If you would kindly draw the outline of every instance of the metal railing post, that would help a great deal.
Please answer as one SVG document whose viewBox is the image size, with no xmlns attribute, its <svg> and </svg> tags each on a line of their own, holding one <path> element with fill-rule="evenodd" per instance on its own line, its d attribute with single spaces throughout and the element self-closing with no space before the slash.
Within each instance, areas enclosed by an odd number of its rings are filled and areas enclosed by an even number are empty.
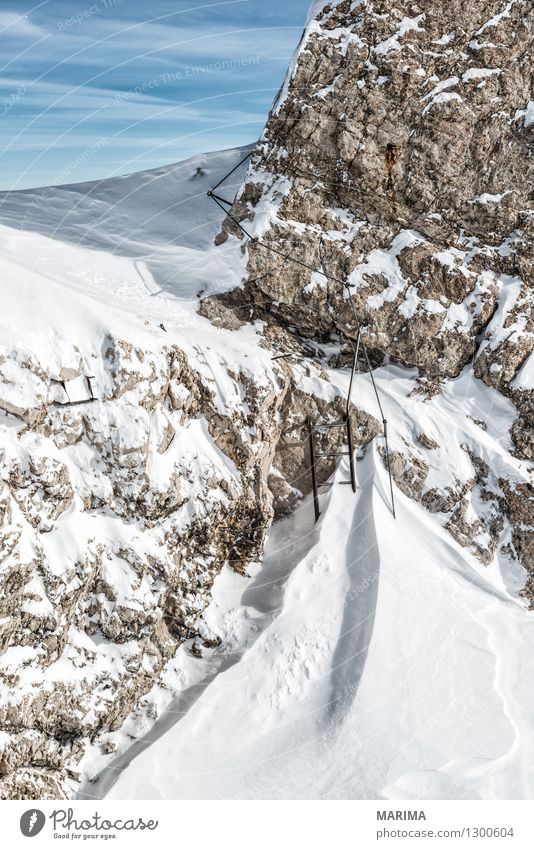
<svg viewBox="0 0 534 849">
<path fill-rule="evenodd" d="M 315 518 L 315 522 L 317 522 L 320 516 L 319 495 L 318 490 L 316 468 L 315 453 L 313 437 L 313 429 L 310 421 L 308 421 L 308 428 L 309 448 L 311 468 L 312 486 Z"/>
<path fill-rule="evenodd" d="M 351 419 L 349 414 L 346 421 L 348 446 L 349 460 L 350 474 L 352 490 L 355 494 L 356 490 L 356 479 L 354 461 L 354 452 L 352 434 L 352 426 Z"/>
<path fill-rule="evenodd" d="M 392 476 L 390 464 L 390 456 L 388 440 L 388 424 L 386 419 L 383 419 L 384 440 L 385 442 L 386 460 L 387 468 L 389 479 L 391 502 L 391 506 L 392 512 L 394 519 L 396 519 L 396 513 L 394 495 Z"/>
<path fill-rule="evenodd" d="M 354 356 L 347 397 L 345 421 L 340 423 L 340 427 L 345 425 L 347 430 L 349 460 L 352 490 L 356 493 L 356 479 L 353 454 L 352 424 L 350 418 L 350 405 L 354 379 L 358 366 L 359 351 L 361 346 L 383 423 L 387 470 L 389 475 L 392 515 L 396 518 L 393 484 L 390 462 L 387 425 L 366 346 L 362 337 L 360 324 L 350 292 L 351 286 L 347 281 L 321 271 L 294 256 L 290 255 L 252 235 L 231 212 L 233 204 L 215 192 L 225 181 L 232 174 L 253 154 L 251 150 L 244 159 L 239 163 L 211 189 L 206 193 L 252 243 L 282 257 L 288 261 L 314 272 L 322 274 L 326 280 L 338 283 L 348 292 L 350 305 L 353 313 L 356 327 L 358 331 L 355 346 L 347 330 L 333 319 L 334 323 L 350 343 L 354 351 Z M 320 515 L 319 494 L 319 485 L 317 479 L 316 458 L 311 421 L 307 420 L 315 519 L 316 523 Z M 272 359 L 279 359 L 288 355 L 284 354 Z M 339 453 L 331 456 L 343 456 Z M 325 453 L 318 456 L 330 456 Z"/>
</svg>

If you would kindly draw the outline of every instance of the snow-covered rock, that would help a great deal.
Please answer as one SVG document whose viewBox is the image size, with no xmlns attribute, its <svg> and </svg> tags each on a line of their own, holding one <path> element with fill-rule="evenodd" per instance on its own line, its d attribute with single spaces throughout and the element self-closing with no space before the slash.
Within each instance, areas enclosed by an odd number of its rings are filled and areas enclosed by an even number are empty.
<svg viewBox="0 0 534 849">
<path fill-rule="evenodd" d="M 354 306 L 369 346 L 434 375 L 455 375 L 475 355 L 478 335 L 487 328 L 512 275 L 528 290 L 534 271 L 531 248 L 533 232 L 528 198 L 532 181 L 532 134 L 520 107 L 529 101 L 533 83 L 531 62 L 532 37 L 527 4 L 518 0 L 504 17 L 498 1 L 437 4 L 419 11 L 409 0 L 387 9 L 372 1 L 316 3 L 282 92 L 268 121 L 233 211 L 256 237 L 263 233 L 265 245 L 281 248 L 312 269 L 325 270 L 331 278 L 321 287 L 313 285 L 313 272 L 254 243 L 248 246 L 249 295 L 259 315 L 266 311 L 308 335 L 325 335 L 342 325 L 348 334 L 355 335 Z M 482 46 L 474 41 L 479 33 L 494 34 L 496 43 Z M 235 225 L 228 219 L 225 232 L 236 234 Z M 347 220 L 357 225 L 347 239 Z M 528 354 L 525 348 L 517 358 L 517 368 Z M 522 303 L 526 315 L 531 316 L 531 304 Z"/>
</svg>

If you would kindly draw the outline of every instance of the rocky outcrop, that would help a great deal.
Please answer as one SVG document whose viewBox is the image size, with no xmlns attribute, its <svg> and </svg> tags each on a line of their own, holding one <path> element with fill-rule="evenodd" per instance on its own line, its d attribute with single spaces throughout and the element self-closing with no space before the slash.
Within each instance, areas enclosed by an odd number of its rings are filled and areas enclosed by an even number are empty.
<svg viewBox="0 0 534 849">
<path fill-rule="evenodd" d="M 514 401 L 518 414 L 509 434 L 518 458 L 534 458 L 534 355 L 533 292 L 534 268 L 532 203 L 534 111 L 534 74 L 530 57 L 534 44 L 534 14 L 529 0 L 436 3 L 333 0 L 315 4 L 294 61 L 251 160 L 247 178 L 230 213 L 254 238 L 246 243 L 248 264 L 240 310 L 322 343 L 356 335 L 360 327 L 375 364 L 385 361 L 418 368 L 418 383 L 412 392 L 430 399 L 441 391 L 443 381 L 472 367 L 474 376 Z M 428 464 L 419 448 L 438 448 L 423 437 L 393 453 L 390 469 L 400 489 L 442 515 L 450 534 L 487 564 L 504 538 L 503 520 L 514 527 L 509 549 L 528 571 L 532 569 L 531 545 L 534 513 L 526 494 L 520 523 L 515 503 L 524 486 L 521 476 L 486 484 L 492 476 L 485 460 L 473 456 L 472 478 L 459 480 L 453 473 L 439 488 L 427 483 Z M 244 237 L 231 218 L 227 218 L 217 241 Z"/>
<path fill-rule="evenodd" d="M 518 289 L 503 327 L 511 327 L 516 312 L 530 325 L 532 312 L 529 284 L 534 272 L 529 192 L 532 181 L 532 129 L 534 122 L 532 71 L 533 21 L 531 4 L 523 0 L 441 4 L 402 2 L 394 5 L 367 0 L 347 2 L 316 4 L 316 17 L 308 24 L 294 66 L 274 107 L 233 211 L 264 244 L 282 250 L 318 272 L 294 264 L 254 242 L 248 245 L 248 293 L 259 314 L 268 314 L 310 336 L 328 336 L 340 326 L 354 336 L 353 305 L 369 346 L 404 364 L 415 365 L 429 375 L 456 375 L 476 354 L 479 334 L 486 330 L 496 343 L 482 348 L 476 372 L 506 388 L 532 348 L 529 330 L 521 327 L 522 341 L 496 339 L 496 323 L 490 321 L 510 287 Z M 227 219 L 226 234 L 237 232 L 234 224 Z"/>
</svg>

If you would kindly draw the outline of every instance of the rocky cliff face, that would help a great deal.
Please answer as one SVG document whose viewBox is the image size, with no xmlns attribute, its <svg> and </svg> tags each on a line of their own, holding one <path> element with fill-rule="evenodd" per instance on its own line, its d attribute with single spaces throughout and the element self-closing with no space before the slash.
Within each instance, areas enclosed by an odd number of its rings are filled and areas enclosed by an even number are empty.
<svg viewBox="0 0 534 849">
<path fill-rule="evenodd" d="M 248 268 L 244 299 L 257 315 L 280 323 L 299 334 L 321 340 L 334 339 L 340 330 L 354 339 L 358 321 L 375 363 L 388 361 L 419 369 L 417 392 L 437 393 L 444 378 L 456 378 L 464 369 L 513 401 L 518 412 L 510 434 L 503 434 L 503 445 L 512 437 L 512 453 L 526 461 L 534 458 L 533 423 L 534 274 L 532 189 L 534 114 L 532 52 L 534 37 L 534 5 L 526 0 L 439 3 L 433 2 L 316 2 L 292 68 L 276 102 L 232 212 L 257 240 L 247 244 Z M 394 458 L 393 471 L 400 486 L 432 510 L 442 512 L 453 535 L 489 563 L 501 537 L 504 516 L 513 524 L 513 552 L 529 570 L 533 562 L 533 491 L 526 462 L 527 482 L 495 477 L 479 457 L 471 456 L 472 475 L 461 483 L 454 475 L 440 492 L 429 486 L 427 461 L 419 443 Z M 244 237 L 229 217 L 218 241 Z M 295 258 L 316 272 L 281 257 L 269 246 Z M 493 501 L 491 518 L 485 509 Z"/>
<path fill-rule="evenodd" d="M 477 374 L 505 389 L 534 346 L 528 322 L 532 307 L 529 285 L 533 273 L 531 196 L 532 176 L 533 78 L 530 58 L 533 43 L 534 11 L 530 2 L 414 3 L 346 2 L 316 5 L 317 15 L 308 25 L 294 66 L 274 108 L 254 158 L 253 167 L 235 210 L 244 218 L 255 216 L 252 233 L 348 284 L 369 346 L 431 375 L 456 375 L 477 351 Z M 343 288 L 252 244 L 249 248 L 249 283 L 254 299 L 305 334 L 330 334 L 339 319 L 354 336 L 354 324 Z M 496 338 L 504 320 L 512 326 L 514 307 L 528 317 L 520 344 L 506 344 Z M 501 299 L 517 288 L 500 323 L 490 322 Z M 486 343 L 481 351 L 476 337 L 487 328 Z"/>
</svg>

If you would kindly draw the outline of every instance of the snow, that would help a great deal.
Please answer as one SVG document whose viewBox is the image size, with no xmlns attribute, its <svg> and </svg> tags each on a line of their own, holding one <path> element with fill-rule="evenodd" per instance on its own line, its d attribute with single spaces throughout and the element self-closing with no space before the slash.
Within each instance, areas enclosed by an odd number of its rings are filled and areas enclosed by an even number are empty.
<svg viewBox="0 0 534 849">
<path fill-rule="evenodd" d="M 401 49 L 399 41 L 407 33 L 413 31 L 419 32 L 424 30 L 419 25 L 426 17 L 425 12 L 413 18 L 405 17 L 401 20 L 398 28 L 394 35 L 380 43 L 373 48 L 373 52 L 378 55 L 386 55 L 391 51 L 397 51 Z"/>
<path fill-rule="evenodd" d="M 434 44 L 442 45 L 446 45 L 450 43 L 454 39 L 456 35 L 456 31 L 452 31 L 445 34 L 439 38 L 433 41 Z"/>
<path fill-rule="evenodd" d="M 324 99 L 330 94 L 335 93 L 336 89 L 336 85 L 339 78 L 338 74 L 333 81 L 329 85 L 324 87 L 317 92 L 314 96 L 319 98 Z"/>
<path fill-rule="evenodd" d="M 527 358 L 517 373 L 512 383 L 512 388 L 518 390 L 530 391 L 534 390 L 534 354 L 531 353 Z"/>
<path fill-rule="evenodd" d="M 525 109 L 520 109 L 516 110 L 513 117 L 509 122 L 512 123 L 524 118 L 524 124 L 525 128 L 529 127 L 534 121 L 534 101 L 529 101 Z"/>
<path fill-rule="evenodd" d="M 494 16 L 483 24 L 475 33 L 476 36 L 480 35 L 488 29 L 491 28 L 497 27 L 501 20 L 510 16 L 510 12 L 512 8 L 515 4 L 516 0 L 511 0 L 502 11 Z"/>
<path fill-rule="evenodd" d="M 368 308 L 375 310 L 382 308 L 385 304 L 396 301 L 403 295 L 403 299 L 398 306 L 399 313 L 406 319 L 411 319 L 418 310 L 428 314 L 443 314 L 442 330 L 466 329 L 472 326 L 475 316 L 479 314 L 483 306 L 482 295 L 494 281 L 492 274 L 483 273 L 477 278 L 471 298 L 460 304 L 451 304 L 445 309 L 444 305 L 437 300 L 420 298 L 417 288 L 409 285 L 403 275 L 397 258 L 399 253 L 406 247 L 422 243 L 426 240 L 416 231 L 403 230 L 393 240 L 387 249 L 379 248 L 370 252 L 365 261 L 356 266 L 349 278 L 349 285 L 355 289 L 363 289 L 377 283 L 382 287 L 378 293 L 370 295 L 367 299 Z M 437 252 L 434 256 L 442 264 L 448 267 L 457 269 L 466 277 L 472 275 L 467 266 L 468 254 L 452 247 L 447 251 Z"/>
<path fill-rule="evenodd" d="M 497 46 L 491 42 L 480 42 L 476 39 L 472 39 L 469 44 L 470 49 L 475 50 L 481 50 L 490 48 L 494 48 Z"/>
<path fill-rule="evenodd" d="M 513 323 L 509 320 L 510 314 L 514 312 L 515 308 L 521 305 L 523 285 L 521 278 L 508 275 L 500 275 L 498 282 L 501 289 L 498 307 L 488 326 L 483 340 L 478 351 L 479 355 L 488 348 L 495 350 L 505 341 L 519 342 L 524 339 L 527 331 L 527 318 L 524 312 L 518 310 Z"/>
<path fill-rule="evenodd" d="M 387 475 L 374 447 L 358 465 L 358 494 L 354 498 L 337 484 L 323 500 L 324 515 L 314 528 L 310 503 L 303 504 L 297 515 L 272 531 L 262 571 L 243 590 L 235 620 L 229 623 L 235 639 L 228 647 L 228 665 L 208 681 L 189 708 L 120 773 L 105 772 L 102 788 L 110 799 L 287 798 L 366 798 L 405 799 L 474 798 L 531 798 L 534 788 L 531 697 L 527 670 L 534 646 L 534 626 L 522 603 L 508 591 L 499 572 L 484 569 L 441 528 L 438 520 L 396 490 L 397 520 L 391 515 Z M 346 479 L 348 468 L 339 468 L 335 482 Z M 216 586 L 214 606 L 221 603 Z"/>
<path fill-rule="evenodd" d="M 312 0 L 310 7 L 308 11 L 307 20 L 307 24 L 311 23 L 314 19 L 318 17 L 320 12 L 322 12 L 329 4 L 328 0 Z"/>
<path fill-rule="evenodd" d="M 49 187 L 0 195 L 0 281 L 2 308 L 0 317 L 2 396 L 6 409 L 39 406 L 59 402 L 68 400 L 59 383 L 49 391 L 38 375 L 40 366 L 57 379 L 67 370 L 66 389 L 71 402 L 89 398 L 86 375 L 95 375 L 92 384 L 97 400 L 111 391 L 102 355 L 112 338 L 129 341 L 142 352 L 132 354 L 138 376 L 148 384 L 154 379 L 153 364 L 165 359 L 162 349 L 173 344 L 186 353 L 213 394 L 213 404 L 226 415 L 244 411 L 238 376 L 253 378 L 258 388 L 277 386 L 270 352 L 258 344 L 259 323 L 231 333 L 218 329 L 197 313 L 199 295 L 240 286 L 246 260 L 236 238 L 217 249 L 212 242 L 224 218 L 205 192 L 242 159 L 247 150 L 239 149 L 202 156 L 157 170 L 79 186 Z M 123 521 L 114 510 L 116 496 L 109 476 L 102 474 L 102 461 L 96 448 L 83 441 L 60 448 L 22 425 L 19 419 L 0 413 L 2 475 L 7 475 L 14 462 L 27 463 L 30 458 L 64 463 L 76 493 L 73 503 L 38 540 L 49 570 L 60 587 L 75 593 L 84 577 L 75 565 L 97 555 L 95 539 L 105 550 L 102 575 L 114 589 L 113 601 L 100 594 L 101 610 L 110 617 L 116 605 L 139 610 L 148 601 L 157 606 L 165 584 L 145 573 L 141 579 L 121 555 L 121 551 L 135 552 L 140 561 L 159 563 L 163 577 L 168 566 L 159 540 L 165 532 L 165 518 L 152 532 L 140 522 Z M 167 422 L 148 412 L 133 399 L 110 405 L 98 400 L 83 407 L 86 424 L 135 464 L 138 450 L 151 436 L 157 446 L 168 423 L 175 434 L 164 455 L 152 450 L 144 471 L 151 479 L 151 497 L 167 496 L 170 472 L 179 473 L 181 502 L 174 511 L 175 532 L 228 499 L 228 492 L 239 493 L 241 476 L 232 461 L 216 446 L 205 421 L 197 418 L 183 426 L 180 411 L 166 411 Z M 59 660 L 43 668 L 40 661 L 45 648 L 9 649 L 0 660 L 3 667 L 17 666 L 20 699 L 37 687 L 52 690 L 58 681 L 89 682 L 94 686 L 84 723 L 89 724 L 103 696 L 97 682 L 125 676 L 128 658 L 139 651 L 136 643 L 115 644 L 98 633 L 92 638 L 71 627 L 67 644 Z M 37 616 L 54 615 L 53 596 L 34 570 L 24 611 Z M 32 534 L 23 532 L 17 552 L 20 563 L 37 562 Z M 222 189 L 231 196 L 241 184 L 246 168 L 244 164 Z M 81 502 L 90 492 L 111 509 L 85 510 Z M 13 518 L 28 527 L 14 501 Z M 0 695 L 2 706 L 14 695 L 5 689 Z M 31 498 L 38 509 L 39 493 Z"/>
<path fill-rule="evenodd" d="M 521 231 L 516 230 L 507 237 L 503 241 L 497 250 L 499 255 L 505 257 L 513 255 L 516 251 L 514 247 L 516 243 L 520 241 L 522 237 Z"/>
<path fill-rule="evenodd" d="M 472 199 L 471 203 L 476 204 L 480 204 L 482 205 L 487 204 L 500 203 L 505 196 L 511 192 L 506 190 L 506 192 L 494 194 L 484 193 Z"/>
<path fill-rule="evenodd" d="M 430 314 L 445 313 L 445 308 L 434 299 L 424 299 L 419 297 L 416 286 L 409 286 L 406 291 L 404 301 L 399 305 L 398 309 L 399 313 L 407 319 L 412 318 L 418 309 Z"/>
<path fill-rule="evenodd" d="M 467 277 L 469 273 L 463 264 L 465 260 L 465 253 L 455 248 L 450 248 L 447 250 L 436 252 L 433 256 L 440 264 L 450 269 L 450 270 L 457 269 Z"/>
<path fill-rule="evenodd" d="M 425 107 L 423 110 L 423 115 L 427 114 L 429 110 L 433 108 L 434 106 L 443 104 L 448 102 L 457 101 L 462 102 L 460 95 L 454 92 L 451 93 L 447 92 L 442 92 L 433 97 L 433 98 Z"/>
<path fill-rule="evenodd" d="M 339 241 L 352 242 L 364 223 L 363 221 L 359 221 L 354 218 L 353 214 L 345 209 L 335 207 L 330 209 L 330 213 L 340 220 L 346 230 L 325 230 L 325 237 L 330 240 Z"/>
<path fill-rule="evenodd" d="M 311 501 L 303 501 L 293 516 L 272 527 L 261 566 L 252 567 L 249 580 L 225 570 L 215 582 L 213 600 L 205 616 L 207 632 L 221 636 L 223 645 L 197 660 L 181 650 L 164 677 L 165 687 L 152 693 L 160 717 L 155 725 L 127 723 L 124 730 L 141 738 L 132 748 L 124 747 L 116 760 L 102 757 L 92 763 L 98 778 L 81 789 L 80 798 L 140 799 L 377 798 L 393 799 L 490 798 L 531 798 L 534 788 L 532 714 L 528 669 L 534 650 L 534 623 L 518 595 L 525 574 L 501 552 L 486 570 L 450 537 L 439 514 L 430 514 L 395 488 L 397 520 L 391 515 L 389 481 L 379 453 L 380 439 L 357 464 L 358 491 L 355 497 L 341 483 L 349 475 L 345 463 L 337 470 L 334 486 L 321 497 L 323 516 L 314 526 Z M 428 484 L 443 487 L 452 473 L 464 481 L 472 475 L 469 448 L 500 475 L 525 481 L 524 465 L 510 455 L 509 429 L 517 413 L 510 401 L 475 379 L 468 367 L 458 379 L 447 381 L 442 394 L 427 401 L 411 394 L 413 374 L 396 366 L 374 371 L 390 426 L 391 450 L 400 450 L 422 431 L 437 441 Z M 376 416 L 376 400 L 368 374 L 357 375 L 354 390 L 359 406 Z M 349 373 L 330 373 L 339 391 L 346 391 Z"/>
<path fill-rule="evenodd" d="M 253 221 L 248 223 L 246 227 L 248 233 L 255 238 L 261 238 L 272 222 L 291 188 L 292 183 L 289 178 L 280 176 L 273 181 L 272 175 L 256 167 L 253 173 L 248 175 L 248 180 L 252 183 L 256 182 L 263 186 L 264 190 L 255 208 Z M 269 186 L 268 190 L 264 186 Z"/>
<path fill-rule="evenodd" d="M 497 69 L 479 68 L 472 67 L 462 74 L 462 82 L 468 82 L 472 80 L 482 79 L 490 77 L 494 75 L 498 75 L 502 73 L 501 69 Z"/>
<path fill-rule="evenodd" d="M 326 28 L 322 28 L 319 22 L 315 20 L 308 25 L 306 32 L 307 37 L 312 34 L 315 34 L 322 38 L 335 40 L 338 44 L 336 45 L 343 57 L 346 57 L 350 44 L 359 47 L 363 47 L 365 43 L 348 27 L 339 27 L 332 29 Z"/>
<path fill-rule="evenodd" d="M 456 75 L 439 82 L 422 100 L 432 98 L 439 94 L 446 89 L 456 85 L 459 83 L 459 79 Z"/>
<path fill-rule="evenodd" d="M 222 289 L 239 285 L 243 261 L 236 244 L 212 251 L 213 239 L 220 225 L 221 212 L 205 193 L 244 157 L 250 147 L 207 155 L 200 155 L 175 165 L 98 182 L 52 187 L 0 194 L 0 244 L 3 261 L 14 259 L 19 270 L 17 279 L 26 277 L 28 272 L 68 285 L 83 294 L 89 293 L 107 304 L 119 303 L 121 311 L 128 306 L 136 313 L 141 302 L 153 312 L 150 303 L 162 304 L 161 294 L 170 298 L 188 300 L 204 288 L 205 294 L 216 285 Z M 241 185 L 247 167 L 246 162 L 219 190 L 231 199 Z M 43 299 L 44 323 L 48 324 L 54 309 Z M 15 276 L 16 270 L 11 265 L 8 272 Z"/>
<path fill-rule="evenodd" d="M 303 292 L 307 294 L 311 293 L 314 289 L 318 288 L 323 289 L 327 289 L 328 281 L 321 267 L 316 272 L 312 272 L 310 278 L 310 282 L 304 287 Z"/>
<path fill-rule="evenodd" d="M 374 309 L 378 308 L 388 301 L 394 301 L 400 293 L 406 286 L 406 282 L 402 275 L 397 258 L 398 254 L 406 247 L 412 247 L 425 241 L 421 235 L 411 230 L 401 230 L 399 234 L 394 238 L 389 248 L 385 250 L 380 248 L 370 252 L 366 261 L 356 266 L 348 280 L 349 286 L 355 289 L 369 285 L 367 278 L 374 276 L 383 276 L 389 284 L 380 294 L 372 296 L 368 299 L 369 306 Z"/>
</svg>

